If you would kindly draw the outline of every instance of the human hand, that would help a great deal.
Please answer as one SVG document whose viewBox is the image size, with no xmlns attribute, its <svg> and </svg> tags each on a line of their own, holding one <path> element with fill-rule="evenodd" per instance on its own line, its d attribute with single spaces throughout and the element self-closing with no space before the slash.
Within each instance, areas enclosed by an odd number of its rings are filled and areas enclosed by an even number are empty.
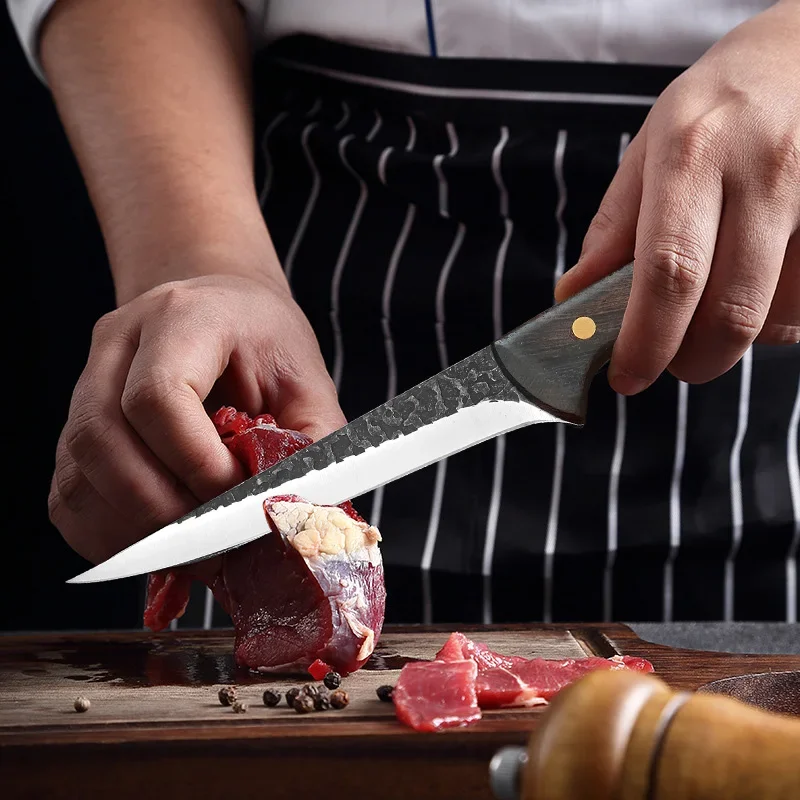
<svg viewBox="0 0 800 800">
<path fill-rule="evenodd" d="M 609 383 L 621 394 L 635 394 L 650 385 L 666 369 L 683 381 L 699 383 L 713 379 L 734 366 L 754 341 L 775 344 L 800 342 L 800 21 L 800 1 L 784 0 L 733 30 L 669 86 L 654 105 L 638 135 L 633 139 L 586 235 L 580 260 L 557 285 L 556 298 L 559 302 L 635 258 L 631 298 L 609 368 Z"/>
<path fill-rule="evenodd" d="M 282 426 L 299 430 L 317 439 L 346 423 L 312 330 L 281 277 L 253 279 L 234 275 L 216 275 L 169 282 L 151 289 L 102 318 L 95 327 L 88 361 L 74 391 L 67 421 L 59 440 L 49 502 L 51 519 L 73 549 L 95 564 L 180 516 L 246 478 L 241 467 L 221 441 L 207 413 L 226 403 L 252 414 L 270 412 Z"/>
</svg>

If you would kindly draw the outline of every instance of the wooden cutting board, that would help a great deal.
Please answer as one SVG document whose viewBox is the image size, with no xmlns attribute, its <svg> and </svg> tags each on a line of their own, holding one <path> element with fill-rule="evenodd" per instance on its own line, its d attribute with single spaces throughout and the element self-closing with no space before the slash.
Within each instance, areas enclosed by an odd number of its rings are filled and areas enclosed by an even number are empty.
<svg viewBox="0 0 800 800">
<path fill-rule="evenodd" d="M 386 798 L 490 798 L 487 763 L 502 745 L 525 743 L 542 710 L 511 709 L 486 712 L 482 721 L 473 727 L 426 735 L 409 730 L 396 721 L 392 704 L 379 702 L 374 689 L 395 682 L 403 664 L 415 659 L 431 659 L 447 637 L 445 628 L 388 628 L 368 666 L 342 681 L 352 700 L 346 710 L 300 715 L 282 703 L 278 708 L 264 708 L 260 697 L 267 686 L 284 691 L 309 679 L 253 676 L 233 664 L 231 631 L 14 636 L 0 638 L 0 784 L 3 798 L 105 796 L 142 799 L 149 791 L 170 797 L 280 798 L 349 797 L 367 792 Z M 625 654 L 649 658 L 660 676 L 673 687 L 695 690 L 714 680 L 740 674 L 800 670 L 800 656 L 731 655 L 674 649 L 644 642 L 622 624 L 472 626 L 459 628 L 500 652 L 528 657 L 563 658 Z M 218 704 L 217 689 L 233 683 L 250 709 L 243 715 Z M 79 694 L 92 701 L 89 712 L 77 714 L 72 704 Z"/>
</svg>

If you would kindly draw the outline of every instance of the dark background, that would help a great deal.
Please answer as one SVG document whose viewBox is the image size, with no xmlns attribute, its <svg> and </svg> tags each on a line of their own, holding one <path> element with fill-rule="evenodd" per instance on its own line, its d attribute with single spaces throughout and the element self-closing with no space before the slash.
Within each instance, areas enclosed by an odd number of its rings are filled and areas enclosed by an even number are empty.
<svg viewBox="0 0 800 800">
<path fill-rule="evenodd" d="M 90 566 L 66 545 L 48 519 L 47 500 L 56 443 L 67 413 L 71 392 L 86 359 L 93 323 L 113 306 L 113 292 L 102 238 L 81 177 L 48 92 L 31 71 L 18 42 L 4 2 L 0 6 L 0 262 L 4 282 L 5 334 L 3 338 L 4 393 L 3 486 L 7 501 L 2 527 L 3 596 L 0 602 L 0 630 L 80 629 L 141 626 L 140 608 L 141 582 L 136 579 L 89 586 L 66 586 L 64 581 Z"/>
</svg>

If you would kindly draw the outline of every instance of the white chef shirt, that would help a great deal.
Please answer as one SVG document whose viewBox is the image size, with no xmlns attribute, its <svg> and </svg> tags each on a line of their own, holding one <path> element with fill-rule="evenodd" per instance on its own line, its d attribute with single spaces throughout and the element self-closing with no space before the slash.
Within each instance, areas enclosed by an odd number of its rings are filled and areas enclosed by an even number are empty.
<svg viewBox="0 0 800 800">
<path fill-rule="evenodd" d="M 277 38 L 302 32 L 350 44 L 385 50 L 443 57 L 495 58 L 630 63 L 687 66 L 695 61 L 716 41 L 745 20 L 774 4 L 773 0 L 237 0 L 244 9 L 255 43 L 263 45 Z M 9 11 L 28 60 L 37 75 L 44 80 L 38 57 L 38 35 L 43 19 L 57 0 L 7 0 Z"/>
</svg>

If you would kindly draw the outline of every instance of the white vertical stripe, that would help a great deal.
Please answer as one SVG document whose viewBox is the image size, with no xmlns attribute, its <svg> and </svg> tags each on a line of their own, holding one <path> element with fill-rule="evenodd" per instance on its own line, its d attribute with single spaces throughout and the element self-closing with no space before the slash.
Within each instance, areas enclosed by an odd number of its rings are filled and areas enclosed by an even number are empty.
<svg viewBox="0 0 800 800">
<path fill-rule="evenodd" d="M 724 592 L 724 621 L 734 621 L 735 560 L 739 550 L 743 534 L 743 505 L 741 471 L 741 453 L 748 426 L 752 372 L 752 349 L 748 349 L 741 360 L 741 374 L 737 429 L 736 435 L 730 456 L 729 466 L 731 490 L 732 536 L 731 547 L 725 565 Z"/>
<path fill-rule="evenodd" d="M 382 324 L 388 372 L 387 393 L 387 400 L 394 398 L 397 393 L 397 371 L 393 338 L 391 332 L 391 300 L 397 269 L 415 217 L 416 207 L 409 203 L 404 222 L 391 256 L 383 289 L 382 306 Z M 375 490 L 370 524 L 379 527 L 385 486 L 380 486 Z"/>
<path fill-rule="evenodd" d="M 376 110 L 374 111 L 375 117 L 375 122 L 366 137 L 366 141 L 371 142 L 379 131 L 382 125 L 382 118 L 379 112 Z"/>
<path fill-rule="evenodd" d="M 409 128 L 409 139 L 405 149 L 407 152 L 411 152 L 414 148 L 416 143 L 417 133 L 415 125 L 412 118 L 408 115 L 406 118 Z"/>
<path fill-rule="evenodd" d="M 447 470 L 447 459 L 441 459 L 437 464 L 437 468 L 428 529 L 421 565 L 423 580 L 423 606 L 424 622 L 429 625 L 432 621 L 432 604 L 430 580 L 430 571 L 437 538 Z M 454 240 L 439 278 L 436 298 L 437 318 L 436 329 L 441 368 L 446 369 L 449 364 L 444 329 L 445 324 L 444 307 L 444 298 L 446 285 L 453 264 L 461 247 L 465 232 L 465 225 L 459 224 Z"/>
<path fill-rule="evenodd" d="M 499 435 L 495 441 L 495 458 L 493 474 L 492 491 L 487 520 L 486 536 L 483 555 L 482 572 L 484 579 L 483 622 L 489 625 L 492 621 L 492 569 L 498 522 L 501 503 L 506 445 L 506 435 Z M 501 305 L 502 301 L 502 279 L 509 243 L 513 233 L 513 223 L 508 217 L 505 221 L 505 232 L 497 255 L 494 279 L 494 338 L 499 339 L 502 335 Z"/>
<path fill-rule="evenodd" d="M 386 177 L 386 168 L 389 157 L 393 151 L 393 147 L 389 146 L 384 149 L 380 155 L 377 169 L 379 179 L 385 186 L 387 182 Z"/>
<path fill-rule="evenodd" d="M 262 149 L 265 160 L 265 174 L 264 183 L 259 200 L 260 207 L 263 209 L 270 191 L 274 174 L 274 166 L 269 149 L 269 138 L 276 128 L 288 117 L 288 111 L 283 111 L 274 118 L 266 128 L 262 141 Z"/>
<path fill-rule="evenodd" d="M 391 334 L 391 300 L 397 269 L 415 217 L 416 207 L 409 203 L 405 219 L 391 256 L 384 284 L 382 298 L 382 325 L 387 363 L 388 376 L 387 387 L 387 400 L 394 398 L 397 393 L 397 373 L 393 338 Z M 381 486 L 374 491 L 370 523 L 379 528 L 385 487 Z M 386 164 L 392 148 L 386 148 L 381 155 L 378 168 L 379 176 L 384 185 Z M 409 136 L 406 151 L 411 151 L 416 141 L 416 130 L 412 119 L 408 116 Z"/>
<path fill-rule="evenodd" d="M 335 265 L 331 287 L 331 308 L 330 315 L 334 339 L 335 354 L 332 375 L 336 389 L 340 391 L 344 357 L 343 340 L 339 318 L 340 306 L 340 290 L 343 271 L 367 200 L 368 192 L 366 183 L 363 179 L 352 167 L 346 158 L 346 148 L 353 135 L 348 135 L 341 140 L 339 146 L 339 156 L 347 171 L 358 181 L 360 189 L 359 197 Z M 371 141 L 380 128 L 381 122 L 380 116 L 376 113 L 376 122 L 367 136 L 367 141 Z"/>
<path fill-rule="evenodd" d="M 306 112 L 305 117 L 309 119 L 315 117 L 321 109 L 322 103 L 321 98 L 317 97 L 314 102 L 308 111 Z"/>
<path fill-rule="evenodd" d="M 503 335 L 502 315 L 503 285 L 503 277 L 508 247 L 513 231 L 513 222 L 508 218 L 509 208 L 508 192 L 502 176 L 502 155 L 509 138 L 508 127 L 502 126 L 500 138 L 492 154 L 492 171 L 499 195 L 499 211 L 504 220 L 504 235 L 497 253 L 493 281 L 493 333 L 495 341 Z M 483 622 L 488 625 L 492 620 L 492 567 L 501 500 L 506 446 L 505 436 L 501 435 L 495 439 L 495 457 L 493 473 L 492 490 L 488 514 L 482 566 L 482 574 L 484 579 L 483 594 Z"/>
<path fill-rule="evenodd" d="M 350 110 L 349 105 L 345 102 L 341 103 L 343 113 L 341 118 L 339 122 L 335 125 L 334 130 L 339 132 L 346 125 L 350 118 Z"/>
<path fill-rule="evenodd" d="M 308 165 L 312 175 L 312 184 L 309 196 L 301 218 L 290 245 L 284 264 L 287 280 L 291 280 L 296 254 L 303 237 L 315 205 L 320 190 L 320 176 L 309 148 L 309 137 L 313 129 L 317 126 L 317 122 L 312 122 L 304 128 L 301 138 L 301 145 Z"/>
<path fill-rule="evenodd" d="M 447 459 L 441 459 L 436 466 L 436 474 L 427 534 L 421 562 L 423 597 L 423 623 L 432 624 L 432 595 L 430 579 L 430 570 L 437 540 L 447 469 Z M 460 223 L 440 274 L 437 286 L 435 302 L 436 306 L 436 334 L 440 365 L 442 371 L 449 366 L 445 332 L 445 297 L 447 284 L 451 270 L 463 242 L 466 227 Z M 440 154 L 435 157 L 433 165 L 439 182 L 439 192 L 440 212 L 443 217 L 449 217 L 447 182 L 441 167 L 444 155 Z M 450 142 L 449 158 L 457 154 L 459 144 L 454 126 L 447 122 L 447 129 Z"/>
<path fill-rule="evenodd" d="M 176 618 L 172 619 L 169 625 L 169 629 L 172 631 L 176 631 L 178 627 L 178 620 L 179 619 Z"/>
<path fill-rule="evenodd" d="M 607 527 L 607 552 L 604 579 L 604 621 L 611 621 L 613 614 L 613 573 L 618 545 L 619 493 L 619 486 L 625 446 L 626 434 L 626 399 L 623 395 L 617 394 L 616 399 L 617 417 L 615 443 L 609 479 L 609 497 Z"/>
<path fill-rule="evenodd" d="M 442 169 L 445 154 L 437 154 L 434 159 L 433 164 L 434 171 L 437 177 L 439 185 L 439 209 L 440 215 L 446 218 L 449 217 L 448 199 L 448 185 Z M 457 153 L 458 147 L 458 142 L 454 127 L 452 123 L 447 123 L 446 126 L 450 143 L 450 150 L 446 157 L 452 157 Z"/>
<path fill-rule="evenodd" d="M 664 568 L 663 591 L 663 617 L 665 622 L 673 621 L 674 605 L 673 595 L 674 573 L 674 566 L 681 543 L 681 486 L 686 450 L 688 413 L 688 384 L 678 380 L 677 385 L 677 402 L 675 448 L 670 490 L 670 548 Z"/>
<path fill-rule="evenodd" d="M 607 552 L 604 579 L 603 601 L 604 607 L 604 620 L 611 621 L 613 614 L 613 573 L 618 545 L 619 493 L 619 485 L 625 447 L 626 433 L 626 415 L 627 407 L 625 395 L 616 394 L 617 415 L 615 443 L 609 478 L 609 493 L 607 527 Z M 630 133 L 622 133 L 620 137 L 618 156 L 618 166 L 621 161 L 624 153 L 630 141 Z"/>
<path fill-rule="evenodd" d="M 797 612 L 798 595 L 797 576 L 797 558 L 800 547 L 800 460 L 798 456 L 798 438 L 800 434 L 800 381 L 790 422 L 787 439 L 787 461 L 791 496 L 794 520 L 794 534 L 786 562 L 786 621 L 790 623 L 798 623 Z"/>
<path fill-rule="evenodd" d="M 553 570 L 557 539 L 565 453 L 565 430 L 563 424 L 556 423 L 556 438 L 551 499 L 545 544 L 544 561 L 544 588 L 543 617 L 545 622 L 552 622 Z M 563 163 L 567 140 L 567 131 L 559 130 L 554 153 L 554 176 L 558 191 L 558 200 L 555 215 L 559 233 L 556 251 L 556 263 L 554 275 L 554 284 L 564 274 L 567 242 L 567 232 L 563 216 L 567 201 L 567 191 L 563 171 Z"/>
<path fill-rule="evenodd" d="M 203 629 L 208 630 L 212 627 L 213 612 L 214 604 L 214 598 L 212 590 L 207 587 L 204 601 Z"/>
</svg>

